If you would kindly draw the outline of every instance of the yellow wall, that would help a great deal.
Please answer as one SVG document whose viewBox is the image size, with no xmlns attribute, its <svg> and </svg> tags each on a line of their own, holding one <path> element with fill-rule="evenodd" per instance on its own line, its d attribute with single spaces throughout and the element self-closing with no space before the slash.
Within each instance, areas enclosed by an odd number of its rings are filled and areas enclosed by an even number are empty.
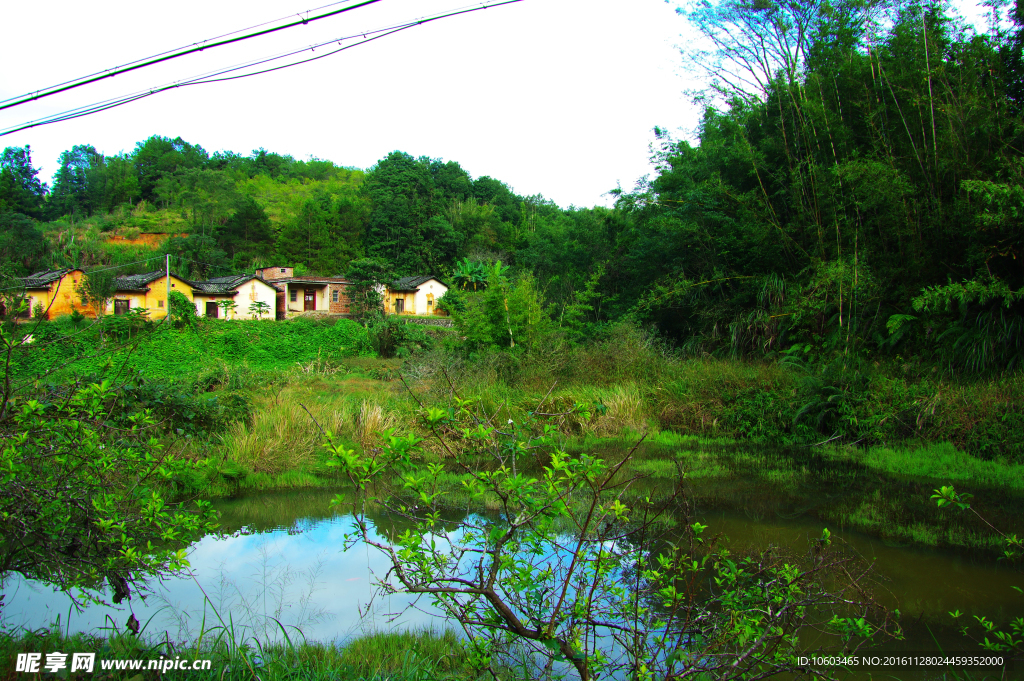
<svg viewBox="0 0 1024 681">
<path fill-rule="evenodd" d="M 399 299 L 404 300 L 404 308 L 401 314 L 416 314 L 415 305 L 416 292 L 395 292 L 389 291 L 387 298 L 387 310 L 388 314 L 395 314 L 395 301 Z"/>
<path fill-rule="evenodd" d="M 166 315 L 165 301 L 167 297 L 166 277 L 162 277 L 147 284 L 148 292 L 118 292 L 108 304 L 107 313 L 111 315 L 114 311 L 114 300 L 130 300 L 129 307 L 132 309 L 142 307 L 149 309 L 149 319 L 163 319 Z M 194 300 L 192 286 L 171 274 L 171 292 L 177 291 L 185 295 L 190 302 Z"/>
<path fill-rule="evenodd" d="M 416 291 L 403 292 L 387 289 L 385 296 L 385 306 L 387 314 L 395 314 L 395 301 L 399 299 L 404 300 L 404 308 L 402 314 L 436 315 L 445 316 L 445 312 L 437 309 L 436 302 L 447 290 L 447 286 L 435 279 L 431 278 L 421 284 Z M 427 305 L 429 299 L 433 304 Z"/>
<path fill-rule="evenodd" d="M 26 291 L 26 296 L 30 298 L 30 314 L 34 315 L 34 308 L 40 303 L 44 309 L 48 309 L 48 317 L 52 319 L 58 316 L 71 314 L 76 309 L 82 314 L 88 317 L 96 317 L 96 312 L 92 307 L 83 303 L 80 292 L 81 282 L 84 278 L 84 273 L 80 270 L 72 270 L 63 276 L 60 281 L 51 283 L 48 288 L 40 289 L 30 289 Z"/>
</svg>

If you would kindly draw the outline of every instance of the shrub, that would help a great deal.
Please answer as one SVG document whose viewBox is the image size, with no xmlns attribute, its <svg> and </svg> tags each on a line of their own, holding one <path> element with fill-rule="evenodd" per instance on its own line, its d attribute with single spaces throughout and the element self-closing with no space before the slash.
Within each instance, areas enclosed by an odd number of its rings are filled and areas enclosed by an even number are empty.
<svg viewBox="0 0 1024 681">
<path fill-rule="evenodd" d="M 153 436 L 154 419 L 145 411 L 124 412 L 122 416 L 124 427 L 110 428 L 109 418 L 122 397 L 108 381 L 90 384 L 77 383 L 64 386 L 55 396 L 23 396 L 0 403 L 0 471 L 0 579 L 12 572 L 53 585 L 65 591 L 77 589 L 101 598 L 104 580 L 109 584 L 114 603 L 121 601 L 148 576 L 159 576 L 185 566 L 186 545 L 214 528 L 215 515 L 203 501 L 195 514 L 163 500 L 158 489 L 161 484 L 196 473 L 197 464 L 166 451 Z"/>
</svg>

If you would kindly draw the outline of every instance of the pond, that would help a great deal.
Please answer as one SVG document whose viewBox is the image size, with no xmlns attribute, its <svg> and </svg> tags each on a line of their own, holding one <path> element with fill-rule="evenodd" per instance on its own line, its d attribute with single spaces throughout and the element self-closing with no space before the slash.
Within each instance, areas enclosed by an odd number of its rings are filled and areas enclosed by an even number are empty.
<svg viewBox="0 0 1024 681">
<path fill-rule="evenodd" d="M 105 628 L 114 623 L 121 629 L 132 612 L 151 634 L 182 640 L 188 631 L 196 631 L 205 617 L 208 627 L 221 616 L 264 638 L 278 634 L 272 617 L 289 627 L 298 627 L 308 640 L 340 641 L 372 631 L 445 625 L 427 606 L 409 609 L 410 597 L 398 595 L 374 598 L 374 579 L 386 574 L 389 564 L 379 552 L 359 542 L 344 551 L 346 533 L 352 532 L 351 516 L 329 510 L 334 490 L 302 490 L 256 494 L 215 503 L 222 514 L 222 535 L 207 537 L 193 545 L 190 555 L 191 574 L 156 583 L 144 602 L 137 597 L 117 607 L 91 606 L 78 613 L 65 595 L 14 578 L 5 587 L 6 601 L 3 612 L 6 626 L 37 628 L 59 621 L 62 628 L 83 631 Z M 1022 610 L 1012 586 L 1023 582 L 1020 573 L 1003 567 L 989 556 L 974 557 L 940 549 L 894 546 L 859 532 L 832 530 L 862 556 L 874 562 L 885 589 L 879 596 L 888 606 L 900 608 L 908 640 L 886 646 L 886 650 L 935 651 L 934 635 L 951 649 L 962 647 L 962 641 L 949 624 L 951 609 L 1004 621 Z M 725 533 L 734 551 L 774 544 L 805 551 L 809 539 L 820 536 L 823 522 L 805 515 L 754 514 L 738 510 L 703 509 L 697 515 L 712 531 Z M 389 525 L 387 517 L 375 517 L 378 528 Z"/>
</svg>

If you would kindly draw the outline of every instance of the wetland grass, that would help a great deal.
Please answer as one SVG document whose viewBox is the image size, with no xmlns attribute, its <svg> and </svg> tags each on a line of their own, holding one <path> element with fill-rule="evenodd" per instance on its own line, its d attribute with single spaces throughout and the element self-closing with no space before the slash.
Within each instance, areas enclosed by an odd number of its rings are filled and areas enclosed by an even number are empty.
<svg viewBox="0 0 1024 681">
<path fill-rule="evenodd" d="M 4 671 L 0 679 L 14 679 L 22 675 L 14 671 L 18 653 L 41 653 L 44 664 L 48 653 L 82 653 L 96 653 L 96 670 L 91 673 L 64 671 L 61 677 L 68 680 L 94 678 L 115 681 L 154 681 L 165 677 L 215 681 L 289 680 L 308 681 L 466 681 L 483 677 L 473 668 L 471 655 L 461 638 L 452 630 L 438 631 L 433 629 L 369 632 L 341 643 L 305 641 L 296 631 L 272 641 L 241 635 L 228 625 L 211 627 L 190 642 L 174 642 L 169 636 L 148 638 L 144 631 L 138 636 L 126 630 L 111 630 L 98 633 L 72 633 L 63 631 L 59 624 L 39 630 L 0 630 L 0 662 Z M 177 658 L 211 660 L 211 669 L 161 672 L 150 670 L 100 671 L 100 660 L 154 660 Z M 497 670 L 500 680 L 517 678 L 508 670 Z"/>
</svg>

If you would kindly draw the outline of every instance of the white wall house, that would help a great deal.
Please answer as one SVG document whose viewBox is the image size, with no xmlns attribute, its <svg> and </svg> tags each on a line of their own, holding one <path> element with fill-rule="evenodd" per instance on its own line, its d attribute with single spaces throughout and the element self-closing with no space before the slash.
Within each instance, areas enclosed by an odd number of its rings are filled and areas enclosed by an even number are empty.
<svg viewBox="0 0 1024 681">
<path fill-rule="evenodd" d="M 194 283 L 193 296 L 198 316 L 235 319 L 257 319 L 252 307 L 253 303 L 263 302 L 266 306 L 262 319 L 275 320 L 276 301 L 279 289 L 261 278 L 253 275 L 220 277 Z M 233 301 L 236 307 L 233 312 L 222 309 L 217 303 L 225 300 Z"/>
</svg>

